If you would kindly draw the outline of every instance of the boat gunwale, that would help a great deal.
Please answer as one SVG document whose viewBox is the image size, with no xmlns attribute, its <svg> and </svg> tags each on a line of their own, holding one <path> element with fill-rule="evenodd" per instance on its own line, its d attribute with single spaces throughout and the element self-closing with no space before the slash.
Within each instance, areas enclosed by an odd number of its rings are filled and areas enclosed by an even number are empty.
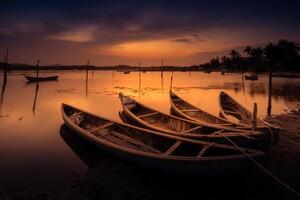
<svg viewBox="0 0 300 200">
<path fill-rule="evenodd" d="M 223 130 L 235 132 L 240 132 L 252 134 L 257 133 L 261 133 L 258 131 L 254 131 L 250 130 L 240 129 L 230 127 L 226 127 L 218 125 L 215 125 L 204 122 L 200 122 L 186 119 L 164 113 L 155 109 L 149 107 L 140 102 L 139 102 L 134 99 L 132 100 L 134 100 L 136 104 L 138 104 L 143 107 L 154 112 L 157 112 L 168 117 L 178 119 L 176 120 L 184 121 L 187 123 L 203 126 L 220 130 Z M 123 109 L 127 115 L 128 115 L 139 123 L 146 127 L 148 127 L 155 130 L 177 135 L 180 135 L 180 132 L 172 131 L 168 129 L 163 129 L 152 125 L 146 121 L 141 119 L 127 108 L 122 102 L 122 100 L 121 99 L 121 104 Z M 211 136 L 208 134 L 190 134 L 185 136 L 186 137 L 199 137 L 199 138 L 208 136 L 214 138 L 224 137 L 220 135 L 215 135 Z M 130 97 L 129 97 L 129 98 L 133 99 Z"/>
<path fill-rule="evenodd" d="M 171 95 L 173 94 L 183 102 L 189 105 L 190 106 L 194 107 L 196 109 L 200 111 L 198 112 L 202 112 L 212 117 L 222 121 L 226 122 L 230 125 L 234 125 L 243 126 L 236 129 L 242 129 L 243 131 L 243 128 L 248 128 L 247 125 L 237 124 L 230 121 L 226 119 L 221 118 L 213 115 L 201 109 L 200 109 L 192 104 L 186 101 L 172 91 L 170 91 L 170 95 L 169 95 L 171 107 L 179 114 L 180 114 L 184 117 L 188 118 L 189 120 L 203 122 L 198 119 L 190 116 L 181 111 L 175 104 L 172 99 Z M 222 126 L 221 124 L 220 126 Z M 235 128 L 234 126 L 233 128 Z"/>
</svg>

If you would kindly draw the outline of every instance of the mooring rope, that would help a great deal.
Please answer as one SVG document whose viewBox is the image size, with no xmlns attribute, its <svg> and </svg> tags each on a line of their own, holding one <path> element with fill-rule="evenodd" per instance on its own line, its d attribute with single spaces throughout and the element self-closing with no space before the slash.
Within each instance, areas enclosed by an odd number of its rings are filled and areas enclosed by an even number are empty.
<svg viewBox="0 0 300 200">
<path fill-rule="evenodd" d="M 300 193 L 299 193 L 291 187 L 285 183 L 280 179 L 269 171 L 255 160 L 249 155 L 241 148 L 225 135 L 220 132 L 219 134 L 223 136 L 226 139 L 235 147 L 240 151 L 248 158 L 258 167 L 262 170 L 272 178 L 283 186 L 288 190 L 298 197 L 300 198 Z"/>
</svg>

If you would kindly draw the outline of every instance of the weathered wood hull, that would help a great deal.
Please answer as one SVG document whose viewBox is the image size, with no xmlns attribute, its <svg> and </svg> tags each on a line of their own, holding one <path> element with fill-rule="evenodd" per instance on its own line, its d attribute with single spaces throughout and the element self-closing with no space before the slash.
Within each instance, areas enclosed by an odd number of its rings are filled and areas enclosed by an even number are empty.
<svg viewBox="0 0 300 200">
<path fill-rule="evenodd" d="M 216 125 L 212 125 L 207 123 L 201 122 L 203 123 L 188 120 L 165 114 L 150 108 L 152 113 L 153 112 L 160 114 L 161 116 L 156 119 L 160 125 L 155 125 L 157 124 L 154 120 L 153 123 L 146 120 L 142 119 L 125 106 L 122 104 L 124 114 L 130 122 L 138 126 L 153 130 L 183 137 L 195 139 L 221 143 L 225 144 L 229 144 L 229 143 L 228 138 L 237 144 L 242 146 L 254 148 L 260 148 L 265 146 L 263 138 L 263 133 L 258 131 L 254 132 L 247 130 L 241 130 L 230 127 L 225 127 Z M 173 126 L 174 123 L 176 129 L 164 128 L 161 124 L 165 124 Z M 193 129 L 198 126 L 203 127 L 199 130 L 192 131 L 187 134 L 185 132 Z M 149 107 L 146 107 L 140 103 L 137 103 L 146 109 Z M 224 135 L 227 137 L 229 137 L 225 139 Z"/>
<path fill-rule="evenodd" d="M 236 118 L 239 122 L 237 123 L 247 126 L 252 127 L 252 119 L 253 117 L 251 112 L 241 105 L 231 97 L 229 95 L 222 91 L 219 96 L 219 101 L 221 110 L 220 111 L 220 115 L 228 120 L 229 120 L 229 116 Z M 270 136 L 273 137 L 274 143 L 275 145 L 279 140 L 280 128 L 272 125 L 258 118 L 257 119 L 256 125 L 257 123 L 256 129 L 257 129 L 269 134 L 265 136 L 267 136 L 270 140 Z"/>
<path fill-rule="evenodd" d="M 252 167 L 252 163 L 246 156 L 242 155 L 227 156 L 223 156 L 212 158 L 177 158 L 173 156 L 169 157 L 164 156 L 160 155 L 146 154 L 141 153 L 132 151 L 128 151 L 115 145 L 112 145 L 81 130 L 76 127 L 76 125 L 71 123 L 67 116 L 63 113 L 62 115 L 65 122 L 69 129 L 70 129 L 81 137 L 105 151 L 122 159 L 124 159 L 140 165 L 154 169 L 177 174 L 189 176 L 210 177 L 217 177 L 237 173 L 241 171 L 246 170 Z M 256 151 L 250 154 L 254 158 L 259 160 L 263 159 L 264 154 L 260 151 Z M 180 139 L 179 136 L 175 138 Z"/>
<path fill-rule="evenodd" d="M 174 93 L 170 91 L 170 101 L 172 112 L 176 115 L 183 118 L 201 123 L 204 122 L 213 125 L 217 125 L 226 127 L 230 127 L 239 129 L 243 129 L 247 130 L 251 129 L 251 127 L 247 125 L 243 125 L 234 123 L 226 119 L 214 116 L 215 115 L 210 114 L 203 110 L 187 102 Z"/>
</svg>

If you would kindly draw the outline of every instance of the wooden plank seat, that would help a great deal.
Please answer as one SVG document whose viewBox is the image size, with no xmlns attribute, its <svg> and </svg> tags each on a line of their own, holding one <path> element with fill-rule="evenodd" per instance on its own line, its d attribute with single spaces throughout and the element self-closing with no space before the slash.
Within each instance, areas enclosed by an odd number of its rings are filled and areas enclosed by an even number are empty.
<svg viewBox="0 0 300 200">
<path fill-rule="evenodd" d="M 199 153 L 198 153 L 197 157 L 202 157 L 206 151 L 208 149 L 216 143 L 211 142 L 213 143 L 210 143 L 206 145 L 205 144 Z"/>
<path fill-rule="evenodd" d="M 138 116 L 139 118 L 151 116 L 159 113 L 160 112 L 153 112 L 151 113 L 145 114 Z"/>
<path fill-rule="evenodd" d="M 182 143 L 182 141 L 178 140 L 168 149 L 168 150 L 163 153 L 165 155 L 169 155 L 173 153 Z"/>
<path fill-rule="evenodd" d="M 196 127 L 186 130 L 187 131 L 180 132 L 180 134 L 186 134 L 198 129 L 204 127 L 202 126 L 196 126 Z"/>
<path fill-rule="evenodd" d="M 137 147 L 141 147 L 151 152 L 156 153 L 162 153 L 162 152 L 148 145 L 147 145 L 144 143 L 132 138 L 125 135 L 121 133 L 114 131 L 113 132 L 112 130 L 111 135 L 116 136 L 113 138 L 119 138 L 115 140 L 117 140 L 122 143 L 126 145 L 128 145 L 128 143 Z"/>
<path fill-rule="evenodd" d="M 100 126 L 95 127 L 89 130 L 89 133 L 93 133 L 97 131 L 108 127 L 114 124 L 113 122 L 109 122 L 109 123 L 104 124 Z"/>
<path fill-rule="evenodd" d="M 201 112 L 199 110 L 195 109 L 184 109 L 180 111 L 184 112 Z"/>
</svg>

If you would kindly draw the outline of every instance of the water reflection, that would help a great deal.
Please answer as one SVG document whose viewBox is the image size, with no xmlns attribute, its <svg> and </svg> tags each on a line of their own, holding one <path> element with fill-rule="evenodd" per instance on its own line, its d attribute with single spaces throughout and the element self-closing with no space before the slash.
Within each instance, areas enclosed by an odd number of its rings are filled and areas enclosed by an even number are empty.
<svg viewBox="0 0 300 200">
<path fill-rule="evenodd" d="M 183 181 L 179 185 L 184 188 L 186 187 L 183 183 L 189 182 L 189 180 L 170 179 L 173 183 L 167 180 L 162 182 L 155 173 L 149 174 L 148 170 L 139 169 L 132 165 L 128 165 L 101 152 L 96 154 L 89 150 L 87 155 L 77 159 L 57 134 L 62 123 L 60 108 L 61 101 L 80 107 L 85 110 L 119 121 L 118 113 L 121 107 L 118 97 L 118 92 L 122 92 L 138 99 L 140 90 L 140 98 L 141 102 L 165 113 L 169 113 L 170 105 L 168 92 L 162 93 L 162 89 L 169 89 L 172 73 L 174 78 L 173 85 L 173 90 L 184 99 L 214 115 L 218 115 L 220 111 L 218 97 L 221 90 L 225 91 L 244 106 L 252 111 L 254 102 L 257 102 L 259 118 L 266 116 L 268 97 L 268 77 L 260 77 L 258 81 L 244 81 L 245 94 L 243 90 L 243 85 L 240 75 L 233 74 L 224 76 L 215 73 L 207 74 L 196 72 L 189 78 L 189 73 L 179 72 L 164 72 L 161 80 L 161 72 L 145 73 L 141 74 L 141 86 L 137 85 L 139 80 L 138 73 L 123 74 L 115 73 L 116 85 L 112 85 L 112 71 L 95 71 L 92 80 L 87 79 L 86 71 L 69 71 L 67 72 L 59 72 L 61 79 L 56 82 L 44 82 L 39 88 L 32 84 L 24 86 L 25 82 L 23 74 L 15 72 L 10 72 L 9 83 L 5 84 L 1 81 L 0 106 L 3 113 L 10 117 L 0 118 L 0 138 L 1 142 L 0 149 L 0 168 L 4 169 L 0 175 L 3 181 L 3 175 L 8 174 L 6 178 L 2 183 L 7 183 L 7 189 L 16 185 L 23 188 L 21 178 L 27 177 L 28 172 L 32 172 L 32 166 L 38 166 L 40 171 L 49 171 L 49 166 L 64 171 L 72 169 L 85 173 L 86 168 L 81 169 L 83 160 L 90 156 L 90 160 L 98 160 L 95 164 L 85 164 L 89 167 L 88 178 L 84 181 L 93 188 L 93 177 L 96 176 L 111 187 L 103 185 L 101 190 L 111 190 L 116 182 L 123 179 L 122 173 L 126 180 L 122 182 L 123 186 L 116 185 L 121 188 L 129 183 L 138 188 L 148 186 L 142 190 L 151 190 L 152 184 L 165 185 L 171 184 L 175 189 L 170 187 L 170 191 L 182 190 L 174 184 Z M 300 80 L 278 79 L 274 78 L 272 100 L 272 114 L 281 114 L 286 109 L 299 103 L 300 97 Z M 50 178 L 55 177 L 56 182 L 51 186 L 55 187 L 66 179 L 60 178 L 62 174 L 54 170 Z M 49 189 L 49 185 L 34 180 L 27 186 L 36 185 Z M 32 116 L 32 112 L 37 113 L 48 113 L 45 115 L 38 115 Z M 192 187 L 197 191 L 198 182 Z M 243 100 L 247 94 L 247 103 Z M 44 164 L 43 166 L 39 163 L 47 163 L 48 167 Z M 109 179 L 106 174 L 114 178 Z M 140 171 L 135 175 L 135 170 Z M 124 166 L 123 170 L 118 166 Z M 134 181 L 127 177 L 133 177 Z M 87 150 L 83 147 L 82 152 Z M 14 175 L 17 170 L 18 176 Z M 164 189 L 155 188 L 159 191 Z M 33 97 L 34 89 L 36 95 Z M 18 120 L 23 116 L 23 120 Z M 50 127 L 45 130 L 45 126 Z M 151 178 L 155 176 L 157 180 Z M 182 193 L 182 198 L 186 197 Z M 190 191 L 186 188 L 185 192 Z M 127 190 L 127 192 L 135 192 Z"/>
<path fill-rule="evenodd" d="M 1 90 L 0 105 L 0 117 L 2 117 L 2 108 L 5 94 L 6 86 L 7 82 L 6 79 L 3 79 L 2 87 Z"/>
<path fill-rule="evenodd" d="M 88 85 L 89 71 L 88 69 L 89 65 L 89 60 L 88 62 L 86 72 L 86 77 L 85 84 L 86 82 L 85 87 L 86 85 L 85 90 L 85 96 L 87 99 L 88 95 Z"/>
<path fill-rule="evenodd" d="M 32 110 L 33 112 L 33 116 L 35 116 L 36 106 L 37 99 L 39 88 L 39 84 L 40 83 L 36 82 L 36 85 L 34 98 Z"/>
</svg>

